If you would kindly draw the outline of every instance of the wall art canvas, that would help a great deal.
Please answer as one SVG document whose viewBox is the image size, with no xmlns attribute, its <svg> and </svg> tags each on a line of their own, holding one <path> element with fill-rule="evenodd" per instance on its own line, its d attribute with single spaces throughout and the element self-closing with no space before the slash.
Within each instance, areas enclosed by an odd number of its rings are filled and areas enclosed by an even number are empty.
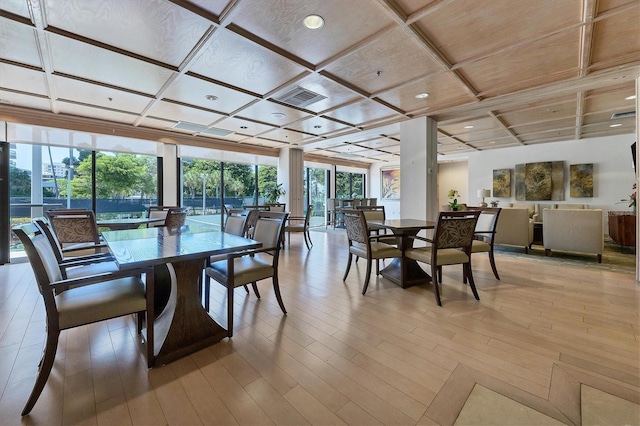
<svg viewBox="0 0 640 426">
<path fill-rule="evenodd" d="M 593 197 L 593 163 L 587 164 L 576 164 L 570 165 L 570 197 L 574 198 Z"/>
<path fill-rule="evenodd" d="M 525 166 L 525 178 L 526 200 L 551 200 L 552 191 L 551 168 L 551 162 L 539 162 L 537 163 L 527 163 Z"/>
<path fill-rule="evenodd" d="M 381 170 L 381 198 L 386 199 L 400 199 L 400 169 L 391 169 L 387 170 Z"/>
<path fill-rule="evenodd" d="M 515 166 L 515 176 L 516 200 L 521 201 L 555 200 L 558 201 L 564 200 L 564 162 L 559 161 L 553 162 L 546 162 L 519 164 Z"/>
<path fill-rule="evenodd" d="M 516 200 L 521 201 L 526 201 L 526 191 L 525 180 L 526 164 L 516 164 L 515 167 L 515 196 Z"/>
<path fill-rule="evenodd" d="M 492 191 L 493 197 L 511 197 L 511 169 L 498 169 L 493 171 L 493 189 Z"/>
</svg>

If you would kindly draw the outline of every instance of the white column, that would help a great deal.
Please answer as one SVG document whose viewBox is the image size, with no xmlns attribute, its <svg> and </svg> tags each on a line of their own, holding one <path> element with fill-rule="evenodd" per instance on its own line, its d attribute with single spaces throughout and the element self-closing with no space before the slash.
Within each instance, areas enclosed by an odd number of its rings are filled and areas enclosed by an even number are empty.
<svg viewBox="0 0 640 426">
<path fill-rule="evenodd" d="M 177 198 L 177 181 L 178 183 L 177 174 L 177 145 L 165 143 L 163 146 L 163 204 L 168 206 L 179 205 L 179 201 Z"/>
<path fill-rule="evenodd" d="M 43 146 L 39 145 L 32 145 L 32 163 L 31 167 L 32 171 L 31 176 L 31 204 L 39 204 L 43 203 L 42 167 L 43 166 L 42 159 L 42 150 Z M 43 215 L 43 207 L 31 207 L 31 217 L 33 218 L 38 217 Z M 58 206 L 59 208 L 63 206 Z M 53 172 L 53 164 L 52 167 Z"/>
<path fill-rule="evenodd" d="M 400 175 L 401 185 L 400 214 L 402 218 L 408 218 L 436 220 L 438 212 L 437 199 L 437 124 L 433 119 L 426 117 L 420 117 L 401 123 Z"/>
<path fill-rule="evenodd" d="M 280 150 L 278 169 L 278 183 L 282 183 L 286 193 L 285 197 L 286 209 L 293 216 L 302 216 L 304 207 L 303 204 L 304 199 L 303 194 L 303 175 L 304 169 L 303 150 L 298 148 L 286 148 Z"/>
</svg>

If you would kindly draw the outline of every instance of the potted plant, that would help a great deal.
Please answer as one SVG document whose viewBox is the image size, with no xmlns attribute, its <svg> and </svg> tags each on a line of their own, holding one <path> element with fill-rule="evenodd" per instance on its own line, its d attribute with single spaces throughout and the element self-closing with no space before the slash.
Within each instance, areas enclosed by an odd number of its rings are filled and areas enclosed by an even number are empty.
<svg viewBox="0 0 640 426">
<path fill-rule="evenodd" d="M 457 211 L 458 209 L 458 198 L 460 195 L 458 191 L 454 189 L 450 189 L 448 193 L 449 203 L 449 205 L 451 209 L 451 211 Z"/>
<path fill-rule="evenodd" d="M 277 204 L 280 197 L 285 195 L 286 191 L 283 187 L 283 183 L 279 183 L 274 185 L 269 185 L 265 188 L 264 192 L 265 202 L 267 204 Z"/>
</svg>

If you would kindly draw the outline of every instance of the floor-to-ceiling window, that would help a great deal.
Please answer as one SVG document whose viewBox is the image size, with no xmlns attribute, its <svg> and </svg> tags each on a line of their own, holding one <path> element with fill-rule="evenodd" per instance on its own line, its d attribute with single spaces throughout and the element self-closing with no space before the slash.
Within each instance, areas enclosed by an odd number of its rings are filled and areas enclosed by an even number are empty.
<svg viewBox="0 0 640 426">
<path fill-rule="evenodd" d="M 336 198 L 342 198 L 346 199 L 357 198 L 365 198 L 365 174 L 363 173 L 348 172 L 342 171 L 336 171 Z"/>
<path fill-rule="evenodd" d="M 327 188 L 326 184 L 328 171 L 326 169 L 306 167 L 304 174 L 304 181 L 305 215 L 308 204 L 313 207 L 311 220 L 310 222 L 311 226 L 324 226 L 325 220 L 325 209 L 327 194 Z"/>
<path fill-rule="evenodd" d="M 263 204 L 266 202 L 266 198 L 265 194 L 268 189 L 273 187 L 278 184 L 277 179 L 277 167 L 264 165 L 260 165 L 258 168 L 258 195 L 257 204 Z"/>
</svg>

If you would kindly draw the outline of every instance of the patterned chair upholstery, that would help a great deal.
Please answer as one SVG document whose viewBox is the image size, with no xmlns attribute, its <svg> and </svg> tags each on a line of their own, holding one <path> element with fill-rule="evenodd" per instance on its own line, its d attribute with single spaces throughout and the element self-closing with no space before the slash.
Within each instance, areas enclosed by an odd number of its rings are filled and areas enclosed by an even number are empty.
<svg viewBox="0 0 640 426">
<path fill-rule="evenodd" d="M 366 259 L 367 263 L 367 268 L 362 292 L 363 296 L 366 292 L 369 284 L 372 264 L 372 260 L 376 259 L 376 275 L 379 275 L 379 259 L 392 258 L 398 258 L 402 256 L 402 251 L 394 246 L 379 241 L 380 235 L 371 235 L 367 223 L 365 215 L 363 210 L 343 209 L 342 212 L 347 234 L 349 247 L 347 265 L 343 280 L 344 281 L 348 276 L 354 255 Z"/>
<path fill-rule="evenodd" d="M 63 250 L 75 250 L 79 254 L 97 253 L 108 250 L 101 242 L 94 212 L 90 210 L 78 209 L 57 209 L 55 210 L 50 210 L 45 213 L 54 232 Z M 83 252 L 78 251 L 83 249 L 87 250 Z"/>
<path fill-rule="evenodd" d="M 473 277 L 471 265 L 471 248 L 480 211 L 476 211 L 440 212 L 438 218 L 432 239 L 415 236 L 414 238 L 430 243 L 425 247 L 419 247 L 407 249 L 404 254 L 407 258 L 431 265 L 431 274 L 435 297 L 438 307 L 442 305 L 437 281 L 438 269 L 446 265 L 463 264 L 463 277 L 467 279 L 472 290 L 474 297 L 479 300 Z"/>
</svg>

